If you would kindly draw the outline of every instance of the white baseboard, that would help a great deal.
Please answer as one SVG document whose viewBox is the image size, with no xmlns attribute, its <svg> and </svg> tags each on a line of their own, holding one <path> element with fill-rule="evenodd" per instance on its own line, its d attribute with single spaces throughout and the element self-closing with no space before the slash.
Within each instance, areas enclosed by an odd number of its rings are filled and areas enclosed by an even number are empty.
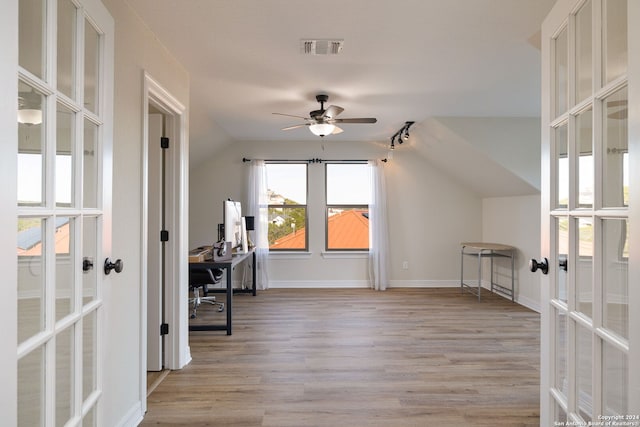
<svg viewBox="0 0 640 427">
<path fill-rule="evenodd" d="M 459 280 L 391 280 L 389 288 L 446 288 L 459 287 L 460 285 Z"/>
<path fill-rule="evenodd" d="M 270 280 L 269 284 L 269 288 L 276 289 L 324 289 L 355 288 L 369 288 L 369 282 L 365 280 L 297 280 L 290 281 L 286 280 Z M 460 282 L 457 278 L 453 280 L 394 280 L 390 281 L 389 288 L 455 288 L 460 287 Z M 519 304 L 539 313 L 540 313 L 540 307 L 538 302 L 529 298 L 521 296 L 517 296 L 515 301 Z M 483 280 L 482 285 L 483 289 L 490 289 L 489 283 Z M 508 299 L 508 297 L 497 293 L 499 295 Z"/>
<path fill-rule="evenodd" d="M 192 358 L 189 345 L 187 345 L 185 349 L 184 360 L 185 362 L 181 369 L 189 364 L 192 360 Z"/>
<path fill-rule="evenodd" d="M 141 402 L 137 402 L 121 419 L 115 426 L 122 427 L 136 427 L 142 422 L 144 415 L 142 408 Z"/>
<path fill-rule="evenodd" d="M 369 282 L 365 280 L 301 280 L 287 281 L 269 280 L 269 288 L 276 289 L 276 288 L 283 289 L 310 289 L 333 288 L 369 288 Z"/>
<path fill-rule="evenodd" d="M 292 289 L 310 289 L 333 288 L 369 288 L 369 282 L 365 280 L 316 280 L 284 281 L 270 280 L 269 284 L 269 288 Z M 391 280 L 389 288 L 441 288 L 458 287 L 460 285 L 458 280 Z"/>
<path fill-rule="evenodd" d="M 515 302 L 536 312 L 539 313 L 541 312 L 539 302 L 527 297 L 516 295 Z M 482 280 L 482 288 L 490 292 L 490 284 L 488 280 Z M 506 299 L 510 300 L 510 297 L 496 292 L 495 294 L 500 296 Z M 470 284 L 477 284 L 477 281 L 465 281 L 465 283 Z M 459 287 L 459 281 L 458 284 Z"/>
<path fill-rule="evenodd" d="M 530 309 L 538 313 L 541 313 L 540 304 L 540 303 L 532 299 L 526 297 L 520 296 L 516 297 L 516 302 L 521 305 Z"/>
</svg>

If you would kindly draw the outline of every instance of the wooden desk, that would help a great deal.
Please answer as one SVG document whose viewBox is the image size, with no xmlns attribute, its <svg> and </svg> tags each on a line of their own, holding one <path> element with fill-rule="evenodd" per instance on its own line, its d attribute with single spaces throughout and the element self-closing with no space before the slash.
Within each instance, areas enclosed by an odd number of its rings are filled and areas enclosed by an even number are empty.
<svg viewBox="0 0 640 427">
<path fill-rule="evenodd" d="M 482 258 L 491 258 L 491 272 L 490 279 L 492 292 L 498 292 L 510 297 L 513 302 L 515 301 L 514 282 L 514 260 L 516 247 L 501 244 L 477 242 L 463 242 L 461 245 L 461 276 L 460 283 L 462 292 L 466 289 L 472 293 L 477 295 L 479 302 L 481 297 L 482 269 Z M 494 282 L 494 267 L 493 260 L 498 257 L 511 258 L 511 287 L 509 288 Z M 464 282 L 464 256 L 478 257 L 478 276 L 477 287 Z"/>
<path fill-rule="evenodd" d="M 256 288 L 256 259 L 255 250 L 251 250 L 246 253 L 234 255 L 230 261 L 221 261 L 207 260 L 200 262 L 189 262 L 189 268 L 194 267 L 216 269 L 216 268 L 226 270 L 226 289 L 211 289 L 207 292 L 214 293 L 226 293 L 226 324 L 194 325 L 189 326 L 189 331 L 203 331 L 226 330 L 228 336 L 232 334 L 232 302 L 234 293 L 251 293 L 255 297 L 257 293 Z M 250 257 L 252 260 L 252 284 L 250 289 L 233 289 L 232 284 L 232 272 L 236 266 L 248 260 Z"/>
</svg>

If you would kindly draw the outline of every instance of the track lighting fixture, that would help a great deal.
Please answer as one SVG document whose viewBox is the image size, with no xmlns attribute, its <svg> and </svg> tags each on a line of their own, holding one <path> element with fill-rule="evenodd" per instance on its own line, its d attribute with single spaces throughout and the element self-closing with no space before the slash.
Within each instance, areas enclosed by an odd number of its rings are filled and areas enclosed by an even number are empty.
<svg viewBox="0 0 640 427">
<path fill-rule="evenodd" d="M 416 122 L 412 121 L 406 121 L 402 128 L 395 133 L 391 138 L 391 144 L 390 148 L 393 150 L 395 147 L 395 143 L 401 144 L 405 141 L 409 139 L 409 128 Z"/>
<path fill-rule="evenodd" d="M 404 127 L 404 130 L 402 135 L 402 139 L 406 141 L 407 140 L 409 139 L 409 125 L 408 125 Z"/>
</svg>

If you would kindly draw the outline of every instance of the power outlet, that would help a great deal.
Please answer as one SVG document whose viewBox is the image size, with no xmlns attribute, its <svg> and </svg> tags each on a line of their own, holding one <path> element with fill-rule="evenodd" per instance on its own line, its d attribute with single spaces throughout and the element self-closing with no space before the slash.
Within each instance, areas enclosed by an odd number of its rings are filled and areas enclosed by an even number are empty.
<svg viewBox="0 0 640 427">
<path fill-rule="evenodd" d="M 404 270 L 408 270 L 409 268 L 409 262 L 407 261 L 403 261 L 402 265 L 402 269 Z"/>
</svg>

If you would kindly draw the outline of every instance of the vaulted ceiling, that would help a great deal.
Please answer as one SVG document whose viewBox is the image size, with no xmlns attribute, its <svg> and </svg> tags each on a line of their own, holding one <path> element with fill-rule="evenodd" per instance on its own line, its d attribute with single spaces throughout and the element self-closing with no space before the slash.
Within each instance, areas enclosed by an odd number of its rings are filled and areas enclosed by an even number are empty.
<svg viewBox="0 0 640 427">
<path fill-rule="evenodd" d="M 543 18 L 552 7 L 554 0 L 325 0 L 319 3 L 296 0 L 126 0 L 189 73 L 191 78 L 190 109 L 190 146 L 198 153 L 209 153 L 230 141 L 317 140 L 305 127 L 283 132 L 282 127 L 305 122 L 298 118 L 273 115 L 273 111 L 302 117 L 319 107 L 314 96 L 321 92 L 329 95 L 329 103 L 345 108 L 340 117 L 377 117 L 377 124 L 345 124 L 343 133 L 325 137 L 340 141 L 386 141 L 407 120 L 421 122 L 431 117 L 537 117 L 540 109 L 540 54 L 536 39 Z M 303 39 L 337 39 L 345 41 L 339 55 L 306 55 L 300 52 Z"/>
</svg>

